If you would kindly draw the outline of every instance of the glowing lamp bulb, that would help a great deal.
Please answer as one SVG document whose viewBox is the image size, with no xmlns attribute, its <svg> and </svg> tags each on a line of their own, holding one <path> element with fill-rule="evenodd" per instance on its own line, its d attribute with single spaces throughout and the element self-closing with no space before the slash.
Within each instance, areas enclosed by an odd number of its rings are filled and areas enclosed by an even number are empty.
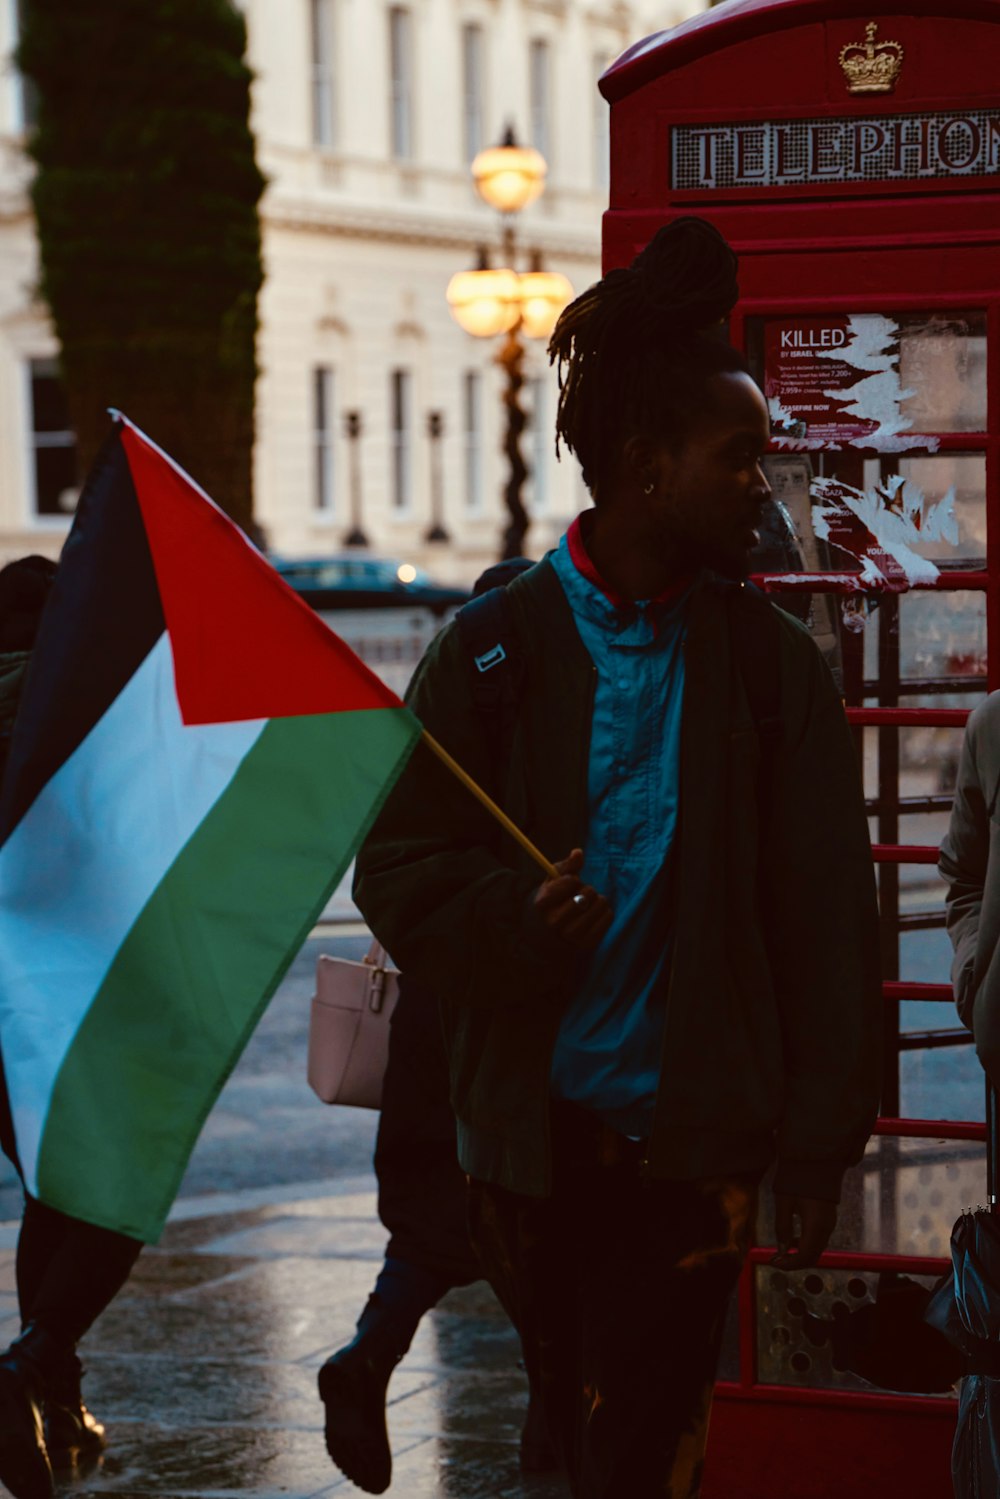
<svg viewBox="0 0 1000 1499">
<path fill-rule="evenodd" d="M 520 302 L 523 333 L 530 338 L 549 339 L 562 311 L 572 299 L 574 294 L 572 285 L 566 277 L 556 272 L 542 271 L 531 271 L 520 275 Z"/>
<path fill-rule="evenodd" d="M 538 198 L 544 189 L 547 165 L 540 152 L 530 147 L 522 147 L 515 144 L 504 144 L 480 151 L 472 162 L 472 172 L 477 192 L 489 205 L 503 213 L 517 213 Z"/>
<path fill-rule="evenodd" d="M 477 337 L 493 337 L 512 328 L 520 316 L 520 279 L 514 270 L 500 268 L 459 272 L 452 277 L 447 290 L 447 298 L 452 315 L 465 331 Z"/>
</svg>

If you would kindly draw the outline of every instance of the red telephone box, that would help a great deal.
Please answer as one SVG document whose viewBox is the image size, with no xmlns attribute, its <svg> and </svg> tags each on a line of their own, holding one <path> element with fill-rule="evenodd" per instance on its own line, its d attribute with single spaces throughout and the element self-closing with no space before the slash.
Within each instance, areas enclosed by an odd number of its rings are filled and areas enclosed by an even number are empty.
<svg viewBox="0 0 1000 1499">
<path fill-rule="evenodd" d="M 685 212 L 709 217 L 739 252 L 741 296 L 730 337 L 745 349 L 770 404 L 775 439 L 768 462 L 775 503 L 770 551 L 759 582 L 807 620 L 840 681 L 863 769 L 879 884 L 884 979 L 886 1062 L 881 1120 L 863 1163 L 847 1176 L 840 1228 L 819 1270 L 794 1276 L 770 1270 L 772 1231 L 766 1206 L 729 1330 L 706 1468 L 704 1499 L 809 1499 L 843 1494 L 938 1499 L 948 1494 L 955 1400 L 878 1392 L 838 1366 L 830 1326 L 871 1301 L 880 1272 L 901 1272 L 931 1282 L 945 1270 L 952 1219 L 986 1195 L 982 1079 L 972 1048 L 953 1014 L 937 846 L 947 822 L 962 727 L 971 708 L 1000 683 L 1000 0 L 889 0 L 872 9 L 852 0 L 733 0 L 630 49 L 600 83 L 612 109 L 611 200 L 604 227 L 605 268 L 627 264 L 661 224 Z M 816 849 L 816 900 L 823 900 L 822 849 Z"/>
</svg>

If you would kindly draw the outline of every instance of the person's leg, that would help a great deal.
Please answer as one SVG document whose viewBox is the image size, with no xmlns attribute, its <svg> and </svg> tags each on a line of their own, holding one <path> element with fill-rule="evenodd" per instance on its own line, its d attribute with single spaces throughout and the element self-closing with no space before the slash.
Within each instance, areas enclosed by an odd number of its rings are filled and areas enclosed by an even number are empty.
<svg viewBox="0 0 1000 1499">
<path fill-rule="evenodd" d="M 83 1406 L 80 1384 L 82 1372 L 75 1345 L 123 1286 L 143 1245 L 138 1241 L 58 1212 L 27 1196 L 18 1243 L 16 1267 L 22 1333 L 0 1357 L 3 1397 L 0 1419 L 0 1479 L 17 1494 L 18 1486 L 26 1496 L 45 1494 L 52 1484 L 43 1471 L 51 1462 L 62 1467 L 79 1455 L 97 1452 L 104 1447 L 104 1429 Z M 44 1432 L 39 1422 L 44 1411 Z"/>
<path fill-rule="evenodd" d="M 464 1179 L 457 1163 L 454 1120 L 448 1100 L 447 1065 L 435 998 L 404 975 L 390 1030 L 389 1052 L 375 1156 L 380 1218 L 390 1235 L 383 1267 L 357 1324 L 356 1337 L 328 1359 L 319 1372 L 319 1392 L 325 1408 L 325 1440 L 331 1460 L 355 1483 L 370 1492 L 381 1493 L 390 1483 L 392 1462 L 385 1417 L 387 1390 L 392 1372 L 409 1347 L 421 1318 L 454 1286 L 468 1284 L 482 1275 L 469 1244 L 465 1222 Z"/>
<path fill-rule="evenodd" d="M 54 1339 L 74 1347 L 125 1284 L 143 1245 L 139 1240 L 80 1220 L 47 1207 L 28 1196 L 17 1247 L 16 1271 L 22 1326 L 41 1324 Z"/>
<path fill-rule="evenodd" d="M 756 1180 L 746 1177 L 698 1183 L 644 1181 L 634 1165 L 624 1165 L 591 1175 L 578 1194 L 576 1236 L 581 1258 L 583 1339 L 579 1417 L 578 1489 L 579 1499 L 638 1499 L 668 1493 L 672 1499 L 694 1499 L 699 1494 L 713 1387 L 726 1308 L 748 1247 L 756 1196 Z"/>
<path fill-rule="evenodd" d="M 528 1424 L 522 1437 L 522 1462 L 529 1435 L 545 1458 L 538 1468 L 565 1467 L 572 1484 L 575 1467 L 579 1349 L 579 1311 L 577 1265 L 558 1174 L 552 1199 L 527 1198 L 472 1179 L 468 1188 L 470 1236 L 486 1277 L 519 1334 L 531 1395 Z"/>
</svg>

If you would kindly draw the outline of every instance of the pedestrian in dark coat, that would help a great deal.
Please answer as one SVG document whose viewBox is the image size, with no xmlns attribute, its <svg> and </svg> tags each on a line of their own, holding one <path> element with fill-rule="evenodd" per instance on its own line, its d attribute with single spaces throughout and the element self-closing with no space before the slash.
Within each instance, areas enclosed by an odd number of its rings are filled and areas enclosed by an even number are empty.
<svg viewBox="0 0 1000 1499">
<path fill-rule="evenodd" d="M 595 502 L 551 555 L 507 590 L 527 671 L 507 770 L 493 774 L 489 742 L 469 702 L 469 665 L 454 629 L 441 633 L 419 668 L 407 699 L 428 730 L 493 794 L 560 871 L 539 884 L 538 869 L 419 746 L 359 855 L 355 892 L 360 909 L 400 966 L 441 995 L 461 1163 L 471 1180 L 472 1235 L 490 1279 L 515 1321 L 575 1494 L 584 1499 L 697 1495 L 724 1311 L 750 1239 L 758 1179 L 775 1156 L 779 1265 L 815 1264 L 835 1225 L 842 1172 L 860 1158 L 877 1112 L 881 1010 L 875 893 L 861 785 L 851 737 L 829 672 L 803 625 L 740 587 L 769 489 L 760 464 L 770 438 L 766 402 L 719 326 L 737 300 L 734 255 L 704 220 L 677 219 L 626 269 L 613 271 L 565 310 L 550 345 L 562 375 L 557 437 L 578 456 Z M 779 683 L 776 722 L 764 733 L 752 710 L 740 652 L 751 608 L 767 610 L 767 657 Z"/>
<path fill-rule="evenodd" d="M 0 1356 L 0 1480 L 16 1499 L 50 1499 L 54 1492 L 52 1468 L 67 1469 L 100 1453 L 106 1444 L 104 1427 L 83 1404 L 77 1343 L 125 1283 L 142 1246 L 138 1241 L 53 1210 L 26 1193 L 16 1259 L 16 1278 L 22 1333 Z M 0 570 L 0 785 L 35 639 L 57 566 L 42 556 L 28 556 Z M 20 1171 L 12 1119 L 0 1060 L 0 1146 Z"/>
<path fill-rule="evenodd" d="M 457 1160 L 455 1120 L 449 1101 L 448 1064 L 436 995 L 409 975 L 402 974 L 397 1008 L 393 1012 L 374 1164 L 379 1187 L 378 1214 L 390 1236 L 381 1270 L 358 1322 L 356 1336 L 327 1360 L 319 1372 L 319 1391 L 325 1407 L 325 1438 L 331 1458 L 356 1485 L 371 1493 L 383 1493 L 391 1483 L 392 1461 L 384 1411 L 392 1372 L 408 1350 L 422 1317 L 450 1290 L 482 1279 L 483 1271 L 469 1239 L 464 1175 Z M 553 1467 L 554 1455 L 546 1438 L 538 1401 L 530 1406 L 521 1441 L 521 1465 L 527 1472 Z M 505 585 L 532 563 L 519 557 L 490 567 L 474 584 L 474 596 Z"/>
</svg>

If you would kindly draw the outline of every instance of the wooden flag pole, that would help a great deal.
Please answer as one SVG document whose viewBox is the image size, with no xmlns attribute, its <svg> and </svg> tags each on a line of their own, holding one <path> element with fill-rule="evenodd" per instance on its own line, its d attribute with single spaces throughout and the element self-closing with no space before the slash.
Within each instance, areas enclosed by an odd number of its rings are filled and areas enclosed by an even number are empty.
<svg viewBox="0 0 1000 1499">
<path fill-rule="evenodd" d="M 556 868 L 452 757 L 425 729 L 421 736 L 423 742 L 505 829 L 543 870 L 549 879 L 559 878 L 559 872 Z"/>
</svg>

